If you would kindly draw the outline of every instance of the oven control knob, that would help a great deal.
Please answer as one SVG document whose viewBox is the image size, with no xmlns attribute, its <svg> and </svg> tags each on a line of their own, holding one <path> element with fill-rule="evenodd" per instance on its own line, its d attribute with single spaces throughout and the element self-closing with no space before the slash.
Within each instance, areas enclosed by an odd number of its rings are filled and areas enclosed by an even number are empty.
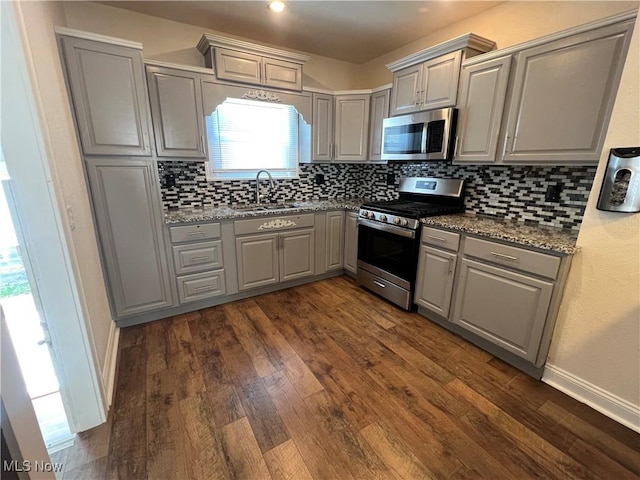
<svg viewBox="0 0 640 480">
<path fill-rule="evenodd" d="M 396 217 L 393 219 L 393 223 L 397 225 L 401 224 L 401 219 L 399 217 Z"/>
<path fill-rule="evenodd" d="M 382 222 L 386 222 L 387 220 L 387 216 L 383 214 L 381 214 L 379 218 L 380 221 Z"/>
<path fill-rule="evenodd" d="M 402 219 L 401 221 L 401 225 L 403 226 L 407 226 L 409 222 L 408 221 L 407 219 Z"/>
<path fill-rule="evenodd" d="M 373 212 L 369 211 L 367 213 L 367 217 L 371 219 L 374 219 L 375 218 L 375 214 Z"/>
</svg>

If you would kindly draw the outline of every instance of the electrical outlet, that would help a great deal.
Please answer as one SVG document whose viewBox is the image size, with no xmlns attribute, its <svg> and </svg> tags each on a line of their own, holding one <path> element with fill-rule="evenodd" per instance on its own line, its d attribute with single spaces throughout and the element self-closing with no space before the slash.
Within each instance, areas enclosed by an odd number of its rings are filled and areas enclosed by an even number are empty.
<svg viewBox="0 0 640 480">
<path fill-rule="evenodd" d="M 386 179 L 387 185 L 395 185 L 395 174 L 391 173 L 388 173 L 386 177 L 387 177 Z"/>
<path fill-rule="evenodd" d="M 558 183 L 555 185 L 548 185 L 545 196 L 545 201 L 553 203 L 559 203 L 560 199 L 560 194 L 562 190 L 562 183 Z"/>
<path fill-rule="evenodd" d="M 164 186 L 167 188 L 171 188 L 175 186 L 176 184 L 176 178 L 174 174 L 167 174 L 165 175 L 164 176 Z"/>
<path fill-rule="evenodd" d="M 322 174 L 315 174 L 315 184 L 318 185 L 324 184 L 324 175 Z"/>
</svg>

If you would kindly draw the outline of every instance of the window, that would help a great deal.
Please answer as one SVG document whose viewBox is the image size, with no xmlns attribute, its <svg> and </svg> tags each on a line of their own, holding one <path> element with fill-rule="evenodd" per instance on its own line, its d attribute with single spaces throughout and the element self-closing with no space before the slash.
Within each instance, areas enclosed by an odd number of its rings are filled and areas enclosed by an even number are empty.
<svg viewBox="0 0 640 480">
<path fill-rule="evenodd" d="M 206 171 L 208 180 L 234 180 L 255 178 L 259 169 L 267 169 L 274 178 L 298 178 L 298 163 L 310 157 L 310 126 L 306 124 L 293 106 L 259 101 L 239 99 L 226 99 L 211 115 L 206 117 L 209 158 Z"/>
</svg>

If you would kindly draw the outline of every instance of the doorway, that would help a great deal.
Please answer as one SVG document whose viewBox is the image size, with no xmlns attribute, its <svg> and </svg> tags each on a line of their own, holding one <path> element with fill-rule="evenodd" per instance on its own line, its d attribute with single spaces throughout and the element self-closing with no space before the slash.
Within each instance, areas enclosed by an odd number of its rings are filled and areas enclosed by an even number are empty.
<svg viewBox="0 0 640 480">
<path fill-rule="evenodd" d="M 11 192 L 10 181 L 2 153 L 0 148 L 0 305 L 5 315 L 12 342 L 14 346 L 29 396 L 32 402 L 44 441 L 50 453 L 69 446 L 73 441 L 74 436 L 70 430 L 61 397 L 59 384 L 54 365 L 53 354 L 48 330 L 39 312 L 41 311 L 35 282 L 31 281 L 32 275 L 27 252 L 16 215 Z"/>
</svg>

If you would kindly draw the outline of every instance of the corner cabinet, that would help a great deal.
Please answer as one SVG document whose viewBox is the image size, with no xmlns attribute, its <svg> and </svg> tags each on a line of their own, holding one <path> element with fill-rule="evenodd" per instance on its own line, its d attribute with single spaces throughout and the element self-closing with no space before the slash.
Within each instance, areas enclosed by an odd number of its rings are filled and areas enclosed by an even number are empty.
<svg viewBox="0 0 640 480">
<path fill-rule="evenodd" d="M 358 225 L 357 227 L 358 212 L 346 212 L 345 221 L 344 246 L 344 267 L 346 271 L 356 275 L 357 272 Z"/>
<path fill-rule="evenodd" d="M 524 50 L 517 55 L 511 100 L 507 117 L 504 162 L 598 162 L 603 145 L 624 64 L 634 22 L 628 21 L 581 33 L 546 43 L 537 47 Z"/>
<path fill-rule="evenodd" d="M 319 162 L 329 162 L 333 161 L 346 162 L 365 162 L 368 158 L 369 126 L 370 119 L 369 110 L 370 94 L 336 95 L 313 93 L 313 160 Z"/>
<path fill-rule="evenodd" d="M 144 82 L 144 70 L 142 48 L 129 47 L 58 34 L 59 45 L 63 57 L 64 67 L 83 153 L 87 155 L 112 155 L 145 156 L 151 155 L 150 132 L 146 86 Z"/>
<path fill-rule="evenodd" d="M 204 159 L 206 156 L 201 86 L 200 74 L 183 70 L 147 65 L 146 69 L 149 91 L 152 117 L 155 135 L 157 156 L 162 157 L 197 158 Z"/>
<path fill-rule="evenodd" d="M 119 158 L 95 159 L 87 159 L 87 169 L 96 222 L 103 256 L 103 262 L 115 314 L 119 318 L 171 307 L 173 303 L 162 232 L 162 217 L 157 170 L 152 160 L 140 160 Z"/>
<path fill-rule="evenodd" d="M 369 144 L 369 160 L 372 162 L 383 162 L 381 158 L 382 152 L 382 136 L 383 120 L 389 116 L 390 94 L 390 89 L 386 89 L 371 94 L 370 109 Z"/>
</svg>

